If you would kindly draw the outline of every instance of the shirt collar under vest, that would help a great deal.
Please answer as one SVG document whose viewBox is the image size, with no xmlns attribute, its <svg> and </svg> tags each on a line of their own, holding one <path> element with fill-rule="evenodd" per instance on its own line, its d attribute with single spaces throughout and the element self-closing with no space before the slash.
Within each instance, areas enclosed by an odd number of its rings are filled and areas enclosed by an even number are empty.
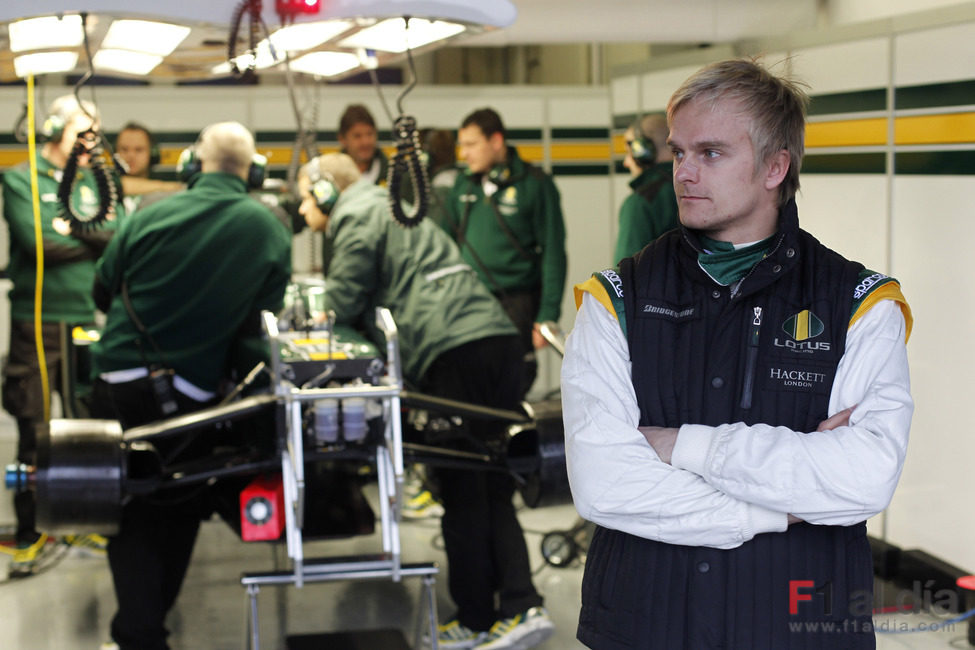
<svg viewBox="0 0 975 650">
<path fill-rule="evenodd" d="M 701 255 L 707 255 L 703 237 L 700 232 L 683 227 L 682 264 L 691 277 L 708 284 L 725 286 L 731 283 L 733 296 L 738 297 L 759 291 L 782 277 L 799 262 L 799 232 L 797 208 L 794 199 L 790 200 L 780 211 L 777 231 L 769 239 L 742 250 L 731 252 L 742 254 L 735 261 L 741 268 L 726 268 L 715 274 L 715 269 L 705 270 L 699 262 Z M 712 273 L 719 277 L 712 277 Z"/>
</svg>

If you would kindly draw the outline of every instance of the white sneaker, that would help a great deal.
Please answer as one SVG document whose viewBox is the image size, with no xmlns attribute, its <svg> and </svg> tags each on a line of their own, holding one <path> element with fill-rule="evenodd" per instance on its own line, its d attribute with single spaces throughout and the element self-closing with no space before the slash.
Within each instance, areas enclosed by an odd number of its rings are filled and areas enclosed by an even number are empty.
<svg viewBox="0 0 975 650">
<path fill-rule="evenodd" d="M 521 614 L 496 622 L 488 632 L 488 637 L 479 645 L 474 646 L 476 650 L 492 650 L 509 649 L 526 650 L 542 643 L 554 633 L 554 625 L 545 607 L 534 607 Z"/>
</svg>

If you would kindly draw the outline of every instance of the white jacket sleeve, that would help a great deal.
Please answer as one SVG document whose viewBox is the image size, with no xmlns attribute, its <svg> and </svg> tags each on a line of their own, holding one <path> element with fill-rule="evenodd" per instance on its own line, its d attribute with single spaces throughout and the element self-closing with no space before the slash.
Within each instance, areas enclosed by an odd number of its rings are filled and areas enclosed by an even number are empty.
<svg viewBox="0 0 975 650">
<path fill-rule="evenodd" d="M 639 430 L 639 410 L 631 379 L 628 345 L 617 320 L 590 294 L 585 294 L 573 330 L 567 340 L 562 370 L 562 395 L 567 467 L 574 502 L 581 516 L 602 526 L 667 543 L 732 549 L 760 533 L 784 531 L 787 527 L 786 510 L 775 511 L 726 494 L 694 473 L 662 463 Z"/>
<path fill-rule="evenodd" d="M 737 423 L 718 426 L 682 425 L 672 456 L 673 465 L 694 473 L 725 494 L 770 509 L 789 513 L 814 524 L 848 525 L 860 522 L 883 510 L 889 503 L 902 470 L 913 409 L 905 342 L 905 322 L 897 302 L 885 299 L 873 307 L 848 330 L 845 353 L 838 366 L 829 402 L 829 415 L 854 406 L 848 425 L 823 432 L 799 432 L 783 427 Z"/>
</svg>

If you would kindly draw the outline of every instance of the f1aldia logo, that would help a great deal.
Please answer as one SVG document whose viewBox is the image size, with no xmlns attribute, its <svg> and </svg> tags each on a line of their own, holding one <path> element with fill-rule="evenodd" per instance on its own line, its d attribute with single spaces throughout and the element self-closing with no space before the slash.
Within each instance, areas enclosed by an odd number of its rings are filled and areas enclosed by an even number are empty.
<svg viewBox="0 0 975 650">
<path fill-rule="evenodd" d="M 816 342 L 808 340 L 818 337 L 825 331 L 825 325 L 815 314 L 807 309 L 793 315 L 782 324 L 782 330 L 791 338 L 781 341 L 777 336 L 774 341 L 774 345 L 790 349 L 799 352 L 812 352 L 818 350 L 826 351 L 830 349 L 830 342 Z"/>
</svg>

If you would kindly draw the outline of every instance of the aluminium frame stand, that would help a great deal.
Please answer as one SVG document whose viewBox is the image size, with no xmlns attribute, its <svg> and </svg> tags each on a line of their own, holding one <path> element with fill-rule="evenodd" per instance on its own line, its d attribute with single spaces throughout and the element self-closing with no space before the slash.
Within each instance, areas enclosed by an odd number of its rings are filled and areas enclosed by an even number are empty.
<svg viewBox="0 0 975 650">
<path fill-rule="evenodd" d="M 422 602 L 416 625 L 414 647 L 421 647 L 424 618 L 432 650 L 437 650 L 437 614 L 434 587 L 438 566 L 434 563 L 401 564 L 399 524 L 403 482 L 402 428 L 400 406 L 400 397 L 403 387 L 397 328 L 388 309 L 376 308 L 376 324 L 386 337 L 387 372 L 380 385 L 311 389 L 297 389 L 288 379 L 289 368 L 281 361 L 281 348 L 285 344 L 279 333 L 276 317 L 269 312 L 263 312 L 263 323 L 271 343 L 271 373 L 275 391 L 284 413 L 284 433 L 281 442 L 281 461 L 287 549 L 292 566 L 292 570 L 242 574 L 241 581 L 248 595 L 248 648 L 256 650 L 260 647 L 257 598 L 261 585 L 293 585 L 299 589 L 306 583 L 331 581 L 388 579 L 398 581 L 405 577 L 420 577 L 422 581 Z M 375 456 L 378 483 L 382 544 L 382 554 L 305 560 L 302 534 L 305 512 L 304 443 L 301 412 L 301 402 L 330 398 L 344 399 L 353 397 L 378 400 L 382 404 L 384 425 L 383 440 L 376 445 Z"/>
</svg>

